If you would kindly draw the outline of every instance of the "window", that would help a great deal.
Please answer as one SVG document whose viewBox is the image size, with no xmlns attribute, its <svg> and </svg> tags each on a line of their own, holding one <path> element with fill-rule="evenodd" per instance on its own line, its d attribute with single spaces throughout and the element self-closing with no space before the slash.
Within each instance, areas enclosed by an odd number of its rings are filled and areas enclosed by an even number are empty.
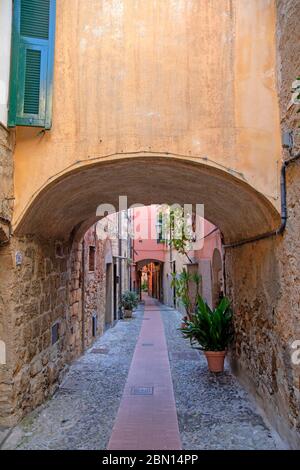
<svg viewBox="0 0 300 470">
<path fill-rule="evenodd" d="M 8 127 L 23 126 L 41 127 L 51 129 L 53 72 L 54 54 L 55 22 L 56 0 L 14 0 L 12 34 L 12 50 L 8 123 Z"/>
<path fill-rule="evenodd" d="M 62 258 L 64 255 L 63 244 L 60 242 L 56 242 L 55 247 L 55 256 L 58 258 Z"/>
<path fill-rule="evenodd" d="M 51 344 L 53 345 L 58 341 L 59 337 L 59 324 L 57 321 L 53 326 L 52 324 L 51 333 Z"/>
<path fill-rule="evenodd" d="M 95 313 L 92 317 L 92 336 L 95 337 L 97 336 L 97 317 Z"/>
<path fill-rule="evenodd" d="M 158 220 L 156 226 L 157 239 L 157 243 L 165 243 L 165 241 L 163 237 L 163 215 L 161 211 L 158 215 Z"/>
<path fill-rule="evenodd" d="M 88 258 L 89 271 L 95 271 L 95 254 L 96 250 L 95 246 L 89 246 L 89 260 Z"/>
</svg>

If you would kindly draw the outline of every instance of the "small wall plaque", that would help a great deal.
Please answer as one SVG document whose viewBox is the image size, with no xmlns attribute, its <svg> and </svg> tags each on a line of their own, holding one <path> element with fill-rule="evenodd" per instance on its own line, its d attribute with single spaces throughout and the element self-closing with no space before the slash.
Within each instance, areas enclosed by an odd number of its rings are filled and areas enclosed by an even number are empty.
<svg viewBox="0 0 300 470">
<path fill-rule="evenodd" d="M 15 258 L 16 266 L 18 266 L 22 264 L 23 258 L 22 253 L 19 251 L 18 250 L 15 254 Z"/>
</svg>

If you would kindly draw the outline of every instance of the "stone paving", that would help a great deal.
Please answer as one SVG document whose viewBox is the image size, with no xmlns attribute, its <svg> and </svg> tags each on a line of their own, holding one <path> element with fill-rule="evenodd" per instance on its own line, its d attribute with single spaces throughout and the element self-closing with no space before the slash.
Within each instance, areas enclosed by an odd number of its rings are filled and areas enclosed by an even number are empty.
<svg viewBox="0 0 300 470">
<path fill-rule="evenodd" d="M 130 368 L 122 399 L 108 447 L 109 450 L 181 450 L 181 445 L 175 401 L 166 340 L 160 312 L 161 305 L 155 299 L 147 298 L 145 304 L 144 317 L 140 333 Z"/>
<path fill-rule="evenodd" d="M 28 415 L 11 433 L 2 446 L 1 449 L 59 449 L 80 449 L 97 450 L 106 448 L 117 412 L 140 329 L 143 313 L 141 308 L 135 312 L 132 320 L 119 321 L 114 327 L 107 330 L 103 336 L 96 341 L 91 349 L 71 366 L 68 373 L 56 394 L 44 405 Z M 108 354 L 100 354 L 92 351 L 107 348 Z"/>
<path fill-rule="evenodd" d="M 143 312 L 141 308 L 136 312 L 133 320 L 121 321 L 102 336 L 85 355 L 74 363 L 56 394 L 44 405 L 29 415 L 11 431 L 1 448 L 6 449 L 106 449 L 111 435 L 142 322 Z M 161 304 L 160 313 L 163 321 L 168 348 L 181 440 L 183 449 L 274 449 L 283 447 L 278 438 L 266 425 L 247 394 L 231 374 L 227 366 L 225 372 L 217 375 L 209 372 L 203 354 L 193 350 L 178 330 L 182 314 Z M 107 349 L 107 354 L 100 354 L 95 351 L 103 348 Z"/>
<path fill-rule="evenodd" d="M 206 449 L 267 450 L 279 449 L 284 447 L 278 436 L 268 428 L 249 396 L 230 372 L 227 363 L 224 373 L 216 374 L 208 372 L 206 359 L 201 351 L 192 349 L 188 340 L 184 339 L 178 329 L 180 325 L 182 315 L 173 309 L 164 307 L 161 311 L 168 346 L 179 425 L 183 449 L 196 450 Z"/>
</svg>

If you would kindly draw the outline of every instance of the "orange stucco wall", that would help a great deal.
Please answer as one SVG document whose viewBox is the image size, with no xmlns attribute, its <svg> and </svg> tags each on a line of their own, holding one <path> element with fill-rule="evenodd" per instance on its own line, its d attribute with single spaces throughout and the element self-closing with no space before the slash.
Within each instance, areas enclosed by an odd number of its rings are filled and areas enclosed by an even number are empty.
<svg viewBox="0 0 300 470">
<path fill-rule="evenodd" d="M 179 154 L 185 159 L 215 167 L 246 182 L 269 199 L 274 206 L 279 209 L 278 178 L 278 161 L 280 157 L 280 138 L 275 76 L 275 2 L 271 0 L 166 0 L 71 0 L 58 0 L 55 61 L 53 129 L 41 135 L 38 129 L 18 128 L 15 157 L 15 203 L 14 224 L 16 228 L 27 207 L 49 183 L 73 169 L 114 159 L 121 159 L 133 152 L 143 152 Z"/>
</svg>

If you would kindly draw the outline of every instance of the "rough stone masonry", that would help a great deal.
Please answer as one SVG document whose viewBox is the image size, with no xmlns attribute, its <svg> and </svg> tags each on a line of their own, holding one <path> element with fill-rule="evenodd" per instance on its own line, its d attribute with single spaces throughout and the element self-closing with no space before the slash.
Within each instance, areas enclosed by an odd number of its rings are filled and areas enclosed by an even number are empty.
<svg viewBox="0 0 300 470">
<path fill-rule="evenodd" d="M 11 237 L 8 244 L 10 223 L 13 206 L 13 169 L 12 158 L 14 134 L 0 127 L 0 173 L 1 178 L 0 197 L 0 286 L 0 334 L 6 343 L 7 363 L 0 366 L 0 421 L 2 425 L 12 425 L 26 413 L 44 401 L 55 389 L 68 364 L 80 354 L 83 348 L 82 326 L 82 279 L 80 265 L 82 258 L 82 247 L 79 242 L 72 240 L 43 240 L 31 235 L 23 238 Z M 300 447 L 299 387 L 300 366 L 293 364 L 291 356 L 291 342 L 300 338 L 300 282 L 299 278 L 300 260 L 299 222 L 300 218 L 300 162 L 290 165 L 287 171 L 287 195 L 288 217 L 287 228 L 283 237 L 277 237 L 226 251 L 227 293 L 232 298 L 235 314 L 236 340 L 232 355 L 235 371 L 246 386 L 250 389 L 270 421 L 294 449 Z M 291 85 L 299 73 L 300 67 L 299 13 L 300 9 L 300 0 L 277 0 L 277 75 L 282 129 L 294 130 L 296 144 L 294 151 L 299 151 L 296 109 L 289 104 Z"/>
<path fill-rule="evenodd" d="M 228 291 L 234 302 L 236 337 L 233 355 L 233 365 L 241 381 L 250 389 L 268 418 L 277 430 L 290 444 L 294 448 L 300 448 L 300 366 L 293 363 L 291 343 L 300 338 L 300 214 L 300 160 L 290 165 L 287 170 L 287 197 L 288 219 L 284 235 L 229 250 L 226 254 L 227 278 Z M 281 126 L 283 130 L 293 131 L 295 145 L 294 154 L 300 151 L 299 115 L 297 111 L 298 107 L 291 105 L 291 93 L 292 83 L 300 73 L 300 37 L 299 33 L 300 7 L 300 0 L 277 0 L 277 78 L 280 108 Z M 288 152 L 284 151 L 283 158 L 289 158 Z"/>
</svg>

